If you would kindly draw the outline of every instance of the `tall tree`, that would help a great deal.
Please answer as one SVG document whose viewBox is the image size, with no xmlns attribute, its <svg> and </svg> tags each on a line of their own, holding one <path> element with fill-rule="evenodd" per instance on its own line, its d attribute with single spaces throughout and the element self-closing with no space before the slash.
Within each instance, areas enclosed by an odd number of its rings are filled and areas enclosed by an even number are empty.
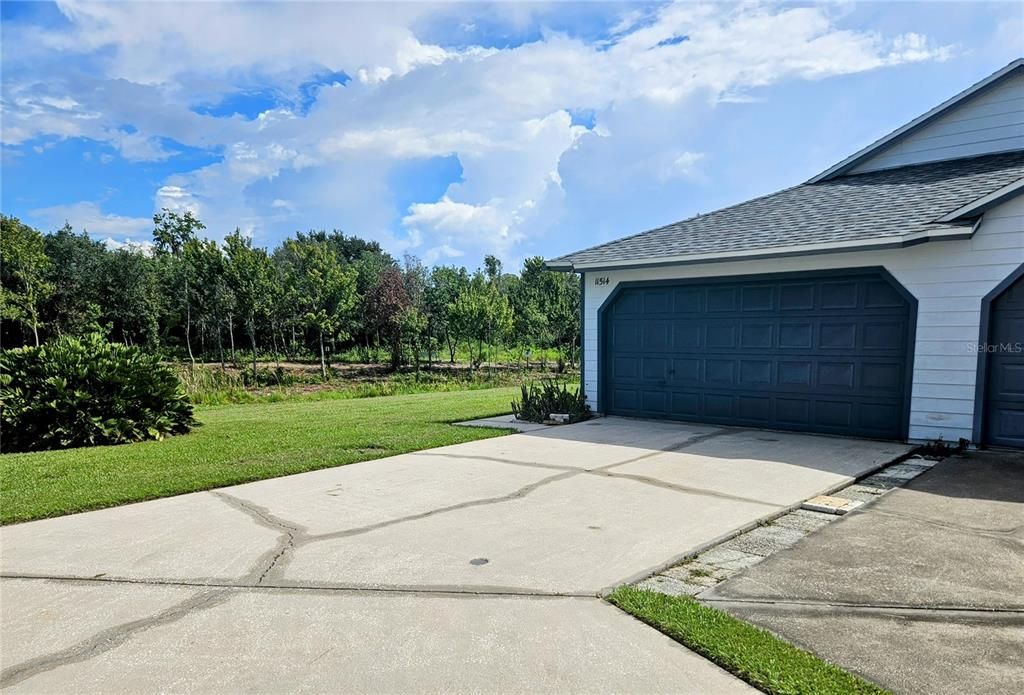
<svg viewBox="0 0 1024 695">
<path fill-rule="evenodd" d="M 317 332 L 320 357 L 321 377 L 327 379 L 327 362 L 325 352 L 325 335 L 344 340 L 350 337 L 351 315 L 356 305 L 357 272 L 353 269 L 343 267 L 336 254 L 326 241 L 303 241 L 290 239 L 285 242 L 291 261 L 286 272 L 287 286 L 294 290 L 291 295 L 299 302 L 298 309 L 304 326 Z"/>
<path fill-rule="evenodd" d="M 367 302 L 370 317 L 379 334 L 387 341 L 390 353 L 390 363 L 392 370 L 397 370 L 401 365 L 403 330 L 405 318 L 404 313 L 411 305 L 401 272 L 396 267 L 387 267 L 379 274 L 376 285 L 370 290 Z"/>
<path fill-rule="evenodd" d="M 0 317 L 18 322 L 30 328 L 35 344 L 39 345 L 40 314 L 44 304 L 54 292 L 54 287 L 48 278 L 52 263 L 46 253 L 44 238 L 38 231 L 20 222 L 17 218 L 0 215 L 0 275 L 2 291 L 0 295 Z"/>
<path fill-rule="evenodd" d="M 470 345 L 471 365 L 475 370 L 485 361 L 487 348 L 502 338 L 512 328 L 512 312 L 506 296 L 500 293 L 497 287 L 489 282 L 483 273 L 477 272 L 450 308 L 450 316 L 456 331 Z"/>
<path fill-rule="evenodd" d="M 235 303 L 241 316 L 245 319 L 246 331 L 249 337 L 252 350 L 252 363 L 253 383 L 257 378 L 257 332 L 258 322 L 266 313 L 274 279 L 273 266 L 265 249 L 253 247 L 251 239 L 241 234 L 238 228 L 225 238 L 225 276 L 234 296 Z"/>
<path fill-rule="evenodd" d="M 452 322 L 451 309 L 458 297 L 469 285 L 469 276 L 465 268 L 452 266 L 436 266 L 431 271 L 425 295 L 425 302 L 427 309 L 430 333 L 445 344 L 449 353 L 450 363 L 454 363 L 459 342 L 459 334 Z"/>
<path fill-rule="evenodd" d="M 191 365 L 194 369 L 195 363 L 191 340 L 193 294 L 192 279 L 197 233 L 205 229 L 205 225 L 190 211 L 180 213 L 165 208 L 153 216 L 154 227 L 153 234 L 157 254 L 173 260 L 169 265 L 171 283 L 174 289 L 171 297 L 177 300 L 175 303 L 183 307 L 185 321 L 184 336 Z"/>
<path fill-rule="evenodd" d="M 45 236 L 45 251 L 51 262 L 48 278 L 55 289 L 45 307 L 45 313 L 52 332 L 57 335 L 82 335 L 99 329 L 105 301 L 100 285 L 105 261 L 110 254 L 101 242 L 94 241 L 85 233 L 75 233 L 67 222 L 61 229 Z"/>
<path fill-rule="evenodd" d="M 109 323 L 111 330 L 110 338 L 120 340 L 127 345 L 141 344 L 152 350 L 159 348 L 160 333 L 159 320 L 161 313 L 161 285 L 155 259 L 133 249 L 121 249 L 106 253 L 99 280 L 104 320 Z"/>
</svg>

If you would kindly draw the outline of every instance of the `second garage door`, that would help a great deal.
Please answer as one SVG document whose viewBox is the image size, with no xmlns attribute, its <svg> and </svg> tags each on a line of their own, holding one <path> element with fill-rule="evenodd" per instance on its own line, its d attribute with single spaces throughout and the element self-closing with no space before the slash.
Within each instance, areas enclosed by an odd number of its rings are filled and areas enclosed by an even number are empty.
<svg viewBox="0 0 1024 695">
<path fill-rule="evenodd" d="M 736 280 L 727 279 L 667 284 L 643 283 L 622 285 L 601 311 L 602 344 L 600 409 L 608 414 L 793 430 L 887 439 L 905 439 L 908 424 L 910 361 L 913 325 L 912 301 L 883 272 L 865 271 L 839 275 L 803 274 Z"/>
</svg>

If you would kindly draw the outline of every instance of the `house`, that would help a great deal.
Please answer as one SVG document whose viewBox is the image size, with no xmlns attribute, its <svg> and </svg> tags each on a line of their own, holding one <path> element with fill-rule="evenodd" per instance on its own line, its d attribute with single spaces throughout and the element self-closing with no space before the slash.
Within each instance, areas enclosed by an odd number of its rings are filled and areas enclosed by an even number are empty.
<svg viewBox="0 0 1024 695">
<path fill-rule="evenodd" d="M 548 268 L 579 273 L 583 288 L 582 333 L 583 386 L 589 404 L 599 413 L 897 440 L 958 442 L 1024 448 L 1024 59 L 1018 60 L 799 186 L 550 260 Z"/>
</svg>

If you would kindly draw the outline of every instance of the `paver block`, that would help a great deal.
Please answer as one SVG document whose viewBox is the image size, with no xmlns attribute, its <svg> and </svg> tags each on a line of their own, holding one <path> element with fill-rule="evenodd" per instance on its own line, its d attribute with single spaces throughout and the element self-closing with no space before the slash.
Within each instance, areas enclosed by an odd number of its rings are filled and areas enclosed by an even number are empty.
<svg viewBox="0 0 1024 695">
<path fill-rule="evenodd" d="M 724 574 L 716 567 L 699 562 L 691 562 L 686 564 L 678 565 L 664 570 L 661 574 L 686 583 L 708 587 L 713 586 L 725 578 Z"/>
<path fill-rule="evenodd" d="M 717 546 L 699 555 L 699 561 L 705 564 L 731 571 L 738 571 L 754 565 L 762 560 L 763 556 Z"/>
<path fill-rule="evenodd" d="M 804 537 L 804 533 L 795 529 L 778 526 L 764 526 L 752 530 L 725 543 L 720 547 L 762 556 L 767 556 L 792 545 Z"/>
<path fill-rule="evenodd" d="M 813 532 L 829 524 L 837 518 L 835 515 L 830 514 L 826 515 L 819 512 L 809 512 L 806 510 L 800 510 L 785 515 L 774 520 L 772 525 L 793 529 L 807 533 Z"/>
<path fill-rule="evenodd" d="M 840 491 L 841 496 L 846 499 L 860 502 L 866 504 L 873 502 L 878 499 L 880 496 L 879 492 L 869 492 L 865 489 L 859 489 L 855 490 L 851 488 L 847 488 Z"/>
<path fill-rule="evenodd" d="M 674 596 L 686 595 L 690 596 L 694 596 L 702 592 L 708 588 L 707 586 L 693 584 L 671 577 L 663 575 L 655 575 L 637 584 L 637 588 L 653 591 Z"/>
<path fill-rule="evenodd" d="M 903 463 L 887 467 L 877 474 L 885 477 L 906 480 L 910 480 L 927 471 L 929 467 L 911 464 Z"/>
<path fill-rule="evenodd" d="M 801 508 L 813 511 L 843 515 L 863 505 L 862 501 L 849 499 L 844 497 L 822 495 L 806 500 Z"/>
<path fill-rule="evenodd" d="M 872 487 L 886 491 L 903 486 L 908 480 L 904 479 L 888 477 L 879 473 L 871 476 L 861 481 L 861 485 Z"/>
</svg>

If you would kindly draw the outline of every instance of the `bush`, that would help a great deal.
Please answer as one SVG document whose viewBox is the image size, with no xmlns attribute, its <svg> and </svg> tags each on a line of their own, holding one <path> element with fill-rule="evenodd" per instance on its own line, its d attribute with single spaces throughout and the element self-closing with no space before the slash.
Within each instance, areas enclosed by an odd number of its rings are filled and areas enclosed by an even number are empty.
<svg viewBox="0 0 1024 695">
<path fill-rule="evenodd" d="M 575 422 L 589 418 L 591 413 L 582 391 L 578 386 L 574 391 L 565 383 L 546 378 L 538 384 L 533 383 L 521 385 L 521 399 L 512 401 L 512 410 L 516 417 L 521 420 L 541 423 L 549 420 L 552 413 L 569 415 L 569 422 Z"/>
<path fill-rule="evenodd" d="M 0 419 L 4 433 L 0 446 L 3 451 L 23 451 L 132 442 L 188 432 L 195 424 L 191 406 L 176 376 L 154 356 L 145 354 L 138 348 L 108 342 L 98 333 L 81 338 L 63 337 L 39 347 L 23 348 L 0 353 Z"/>
</svg>

